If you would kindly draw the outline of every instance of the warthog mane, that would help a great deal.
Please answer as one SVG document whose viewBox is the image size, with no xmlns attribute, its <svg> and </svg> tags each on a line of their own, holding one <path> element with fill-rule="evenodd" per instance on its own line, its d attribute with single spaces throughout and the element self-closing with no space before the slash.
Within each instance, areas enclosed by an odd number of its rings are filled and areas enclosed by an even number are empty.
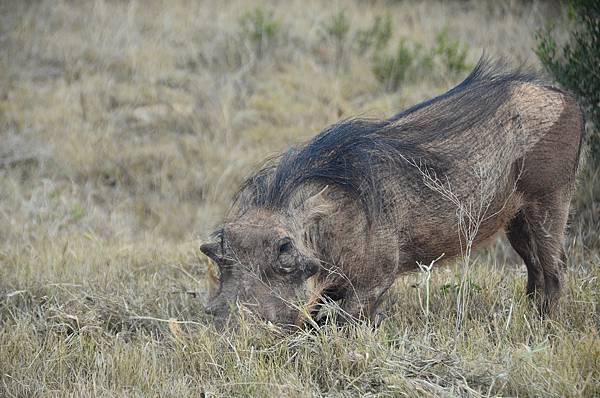
<svg viewBox="0 0 600 398">
<path fill-rule="evenodd" d="M 488 60 L 483 56 L 474 69 L 464 81 L 444 94 L 416 105 L 386 120 L 355 118 L 339 122 L 327 128 L 308 142 L 292 148 L 281 154 L 269 159 L 260 170 L 247 179 L 236 196 L 234 206 L 242 212 L 251 207 L 262 207 L 285 210 L 298 188 L 314 182 L 340 187 L 349 195 L 360 202 L 370 222 L 386 210 L 385 184 L 394 173 L 404 173 L 405 178 L 413 176 L 414 183 L 422 183 L 420 176 L 414 169 L 414 164 L 437 176 L 443 176 L 449 167 L 460 160 L 449 156 L 441 147 L 434 150 L 423 148 L 425 144 L 451 136 L 456 132 L 470 130 L 477 131 L 476 127 L 494 117 L 496 110 L 510 98 L 511 88 L 515 83 L 532 82 L 545 85 L 535 73 L 522 69 L 508 70 L 502 62 Z"/>
</svg>

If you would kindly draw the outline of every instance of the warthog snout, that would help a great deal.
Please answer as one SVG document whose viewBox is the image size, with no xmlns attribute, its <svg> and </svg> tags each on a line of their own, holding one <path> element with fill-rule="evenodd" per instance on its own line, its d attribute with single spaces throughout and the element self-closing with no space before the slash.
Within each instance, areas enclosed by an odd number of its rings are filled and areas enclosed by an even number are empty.
<svg viewBox="0 0 600 398">
<path fill-rule="evenodd" d="M 226 225 L 215 234 L 216 242 L 202 244 L 200 250 L 213 261 L 217 269 L 211 277 L 215 286 L 204 311 L 219 325 L 235 322 L 240 308 L 247 308 L 252 313 L 265 320 L 280 324 L 295 324 L 298 317 L 298 309 L 307 302 L 306 280 L 318 272 L 320 267 L 320 261 L 312 256 L 303 241 L 297 237 L 298 232 L 286 224 L 286 219 L 275 213 L 264 211 L 247 213 L 242 219 Z"/>
</svg>

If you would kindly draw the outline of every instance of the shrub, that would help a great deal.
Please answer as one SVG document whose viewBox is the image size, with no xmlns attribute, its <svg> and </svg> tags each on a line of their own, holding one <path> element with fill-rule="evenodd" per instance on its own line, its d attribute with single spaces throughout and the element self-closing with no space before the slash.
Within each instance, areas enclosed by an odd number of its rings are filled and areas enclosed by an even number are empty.
<svg viewBox="0 0 600 398">
<path fill-rule="evenodd" d="M 422 46 L 418 43 L 413 43 L 403 39 L 398 45 L 396 52 L 391 55 L 384 53 L 379 53 L 375 55 L 372 69 L 375 76 L 384 85 L 386 89 L 392 91 L 398 89 L 402 83 L 415 74 L 418 69 L 421 72 L 430 70 L 432 65 L 432 59 L 428 54 L 424 53 Z"/>
<path fill-rule="evenodd" d="M 358 49 L 361 54 L 363 54 L 371 48 L 376 51 L 380 51 L 384 49 L 391 38 L 392 30 L 392 22 L 390 14 L 386 14 L 385 16 L 377 16 L 374 21 L 372 26 L 367 29 L 357 31 L 357 37 Z"/>
<path fill-rule="evenodd" d="M 436 45 L 432 48 L 425 48 L 419 43 L 404 39 L 399 43 L 395 53 L 389 54 L 384 51 L 391 36 L 391 18 L 382 19 L 378 17 L 372 27 L 359 35 L 359 50 L 364 53 L 370 48 L 375 48 L 372 69 L 375 76 L 387 89 L 392 91 L 397 90 L 409 77 L 420 78 L 434 72 L 434 65 L 436 65 L 435 76 L 454 75 L 468 71 L 471 67 L 466 61 L 468 46 L 456 40 L 449 39 L 446 28 L 436 35 Z"/>
<path fill-rule="evenodd" d="M 340 11 L 322 25 L 324 38 L 333 41 L 335 48 L 335 63 L 337 67 L 344 64 L 346 41 L 350 28 L 350 23 L 344 11 Z"/>
<path fill-rule="evenodd" d="M 253 11 L 245 13 L 240 19 L 240 23 L 242 34 L 246 37 L 253 43 L 257 57 L 261 58 L 264 54 L 267 48 L 273 44 L 280 29 L 280 25 L 279 21 L 275 20 L 271 12 L 267 12 L 260 8 L 253 9 Z"/>
<path fill-rule="evenodd" d="M 538 42 L 536 53 L 545 67 L 556 79 L 559 83 L 577 95 L 585 108 L 589 120 L 592 124 L 591 133 L 588 140 L 590 151 L 588 166 L 595 168 L 600 168 L 600 132 L 598 128 L 600 123 L 600 3 L 596 0 L 571 0 L 569 14 L 571 20 L 574 24 L 574 28 L 570 33 L 568 42 L 563 46 L 559 46 L 553 36 L 551 29 L 538 33 Z"/>
<path fill-rule="evenodd" d="M 331 17 L 323 26 L 326 34 L 337 42 L 340 43 L 344 41 L 350 29 L 350 24 L 348 19 L 344 11 L 341 11 Z"/>
<path fill-rule="evenodd" d="M 470 65 L 466 64 L 466 59 L 468 48 L 466 44 L 462 44 L 457 40 L 449 38 L 447 29 L 444 29 L 436 35 L 436 46 L 433 51 L 434 55 L 440 58 L 441 62 L 447 67 L 448 71 L 455 74 L 458 73 L 462 73 L 470 69 Z"/>
</svg>

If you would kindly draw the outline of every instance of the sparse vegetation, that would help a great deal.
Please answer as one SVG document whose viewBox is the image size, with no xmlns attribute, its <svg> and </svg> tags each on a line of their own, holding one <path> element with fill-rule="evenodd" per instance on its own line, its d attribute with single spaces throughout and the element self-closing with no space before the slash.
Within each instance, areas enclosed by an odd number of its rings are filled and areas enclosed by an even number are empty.
<svg viewBox="0 0 600 398">
<path fill-rule="evenodd" d="M 335 53 L 335 58 L 337 63 L 343 63 L 344 49 L 350 27 L 350 23 L 344 11 L 340 11 L 334 15 L 323 25 L 324 35 L 329 38 L 332 39 L 336 50 Z"/>
<path fill-rule="evenodd" d="M 415 77 L 401 80 L 402 90 L 383 91 L 373 70 L 374 54 L 393 54 L 402 38 L 412 52 L 416 42 L 423 46 L 413 65 L 439 45 L 436 37 L 444 26 L 467 48 L 464 64 L 474 64 L 483 48 L 491 56 L 505 56 L 514 64 L 530 59 L 536 33 L 552 15 L 559 43 L 567 14 L 542 1 L 510 4 L 469 2 L 468 10 L 455 2 L 345 2 L 344 12 L 350 26 L 344 40 L 352 43 L 343 74 L 335 66 L 333 42 L 323 42 L 320 32 L 331 14 L 325 1 L 311 0 L 250 4 L 243 2 L 98 2 L 91 5 L 68 1 L 0 2 L 0 273 L 0 396 L 365 396 L 600 396 L 600 246 L 595 227 L 600 209 L 598 172 L 582 175 L 575 205 L 587 204 L 587 210 L 571 220 L 564 296 L 556 313 L 542 320 L 524 296 L 526 268 L 501 241 L 490 249 L 471 254 L 467 276 L 461 263 L 439 266 L 400 278 L 385 302 L 381 326 L 358 324 L 285 334 L 270 325 L 247 317 L 237 332 L 216 333 L 208 324 L 202 309 L 207 289 L 207 260 L 198 252 L 199 238 L 205 238 L 226 211 L 238 182 L 268 154 L 314 135 L 328 124 L 353 115 L 387 115 L 442 92 L 463 78 L 463 72 L 452 73 L 436 56 L 431 73 L 414 70 Z M 457 332 L 458 305 L 463 288 L 470 294 Z M 371 31 L 367 49 L 358 51 L 359 29 Z"/>
<path fill-rule="evenodd" d="M 245 12 L 240 19 L 240 23 L 242 34 L 250 40 L 254 47 L 257 57 L 261 58 L 267 49 L 274 44 L 276 37 L 280 30 L 280 24 L 274 17 L 272 12 L 268 12 L 261 8 L 257 8 L 252 11 Z"/>
<path fill-rule="evenodd" d="M 372 43 L 374 50 L 374 59 L 372 69 L 375 76 L 384 86 L 388 90 L 393 91 L 398 89 L 408 78 L 421 79 L 428 75 L 451 77 L 456 76 L 469 70 L 471 66 L 466 61 L 468 45 L 449 38 L 447 29 L 440 31 L 435 37 L 435 46 L 428 50 L 420 43 L 403 38 L 399 41 L 396 51 L 390 54 L 385 51 L 386 44 L 389 39 L 391 28 L 391 22 L 381 22 L 381 19 L 376 19 L 374 25 L 369 32 L 358 37 L 364 38 L 360 42 L 361 48 L 367 48 L 367 43 Z"/>
<path fill-rule="evenodd" d="M 472 66 L 466 62 L 468 47 L 459 41 L 449 37 L 447 29 L 444 29 L 436 35 L 436 45 L 432 53 L 440 58 L 450 74 L 466 73 Z"/>
<path fill-rule="evenodd" d="M 367 29 L 357 31 L 357 40 L 359 51 L 364 54 L 367 50 L 372 49 L 376 52 L 383 50 L 387 46 L 392 34 L 392 19 L 390 14 L 387 13 L 383 16 L 376 16 L 371 27 Z"/>
<path fill-rule="evenodd" d="M 409 77 L 417 78 L 431 71 L 432 67 L 432 59 L 428 54 L 424 54 L 422 46 L 417 43 L 410 43 L 406 40 L 401 40 L 398 45 L 394 54 L 380 53 L 375 55 L 373 66 L 373 72 L 375 76 L 384 86 L 388 90 L 392 91 L 397 90 Z"/>
<path fill-rule="evenodd" d="M 361 56 L 372 60 L 372 71 L 376 79 L 389 91 L 396 91 L 409 79 L 423 79 L 432 74 L 451 78 L 467 71 L 473 66 L 467 62 L 468 45 L 450 37 L 447 27 L 436 34 L 434 46 L 427 48 L 420 42 L 404 37 L 399 39 L 395 50 L 388 50 L 389 43 L 393 36 L 393 25 L 390 13 L 375 16 L 370 26 L 364 29 L 352 30 L 353 25 L 343 9 L 329 18 L 322 26 L 322 35 L 325 40 L 330 42 L 334 48 L 333 58 L 336 67 L 348 65 L 348 52 L 353 49 Z"/>
</svg>

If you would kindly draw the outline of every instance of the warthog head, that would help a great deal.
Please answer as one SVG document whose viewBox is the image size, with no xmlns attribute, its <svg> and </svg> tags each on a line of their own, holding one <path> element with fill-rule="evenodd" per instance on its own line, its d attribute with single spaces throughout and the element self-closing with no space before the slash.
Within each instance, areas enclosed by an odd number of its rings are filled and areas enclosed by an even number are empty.
<svg viewBox="0 0 600 398">
<path fill-rule="evenodd" d="M 302 235 L 304 229 L 295 222 L 293 217 L 265 209 L 253 209 L 231 222 L 225 224 L 216 234 L 216 242 L 206 243 L 201 246 L 201 251 L 215 262 L 219 271 L 216 293 L 209 299 L 206 312 L 213 315 L 217 327 L 221 328 L 229 322 L 235 323 L 238 309 L 242 306 L 264 319 L 280 325 L 292 325 L 297 323 L 299 305 L 305 303 L 309 294 L 306 281 L 319 270 L 319 261 L 305 245 Z"/>
</svg>

